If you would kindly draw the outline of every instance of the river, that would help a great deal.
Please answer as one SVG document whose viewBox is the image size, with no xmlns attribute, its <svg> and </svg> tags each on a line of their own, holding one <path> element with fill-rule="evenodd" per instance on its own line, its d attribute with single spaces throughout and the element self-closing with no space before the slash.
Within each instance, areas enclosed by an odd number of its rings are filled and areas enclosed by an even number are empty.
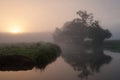
<svg viewBox="0 0 120 80">
<path fill-rule="evenodd" d="M 75 66 L 74 66 L 70 64 L 74 62 L 69 63 L 70 60 L 66 61 L 65 57 L 61 56 L 59 57 L 53 62 L 49 64 L 48 65 L 44 70 L 42 70 L 34 68 L 32 70 L 20 71 L 0 71 L 0 80 L 120 80 L 120 75 L 119 77 L 120 71 L 120 53 L 113 52 L 109 51 L 104 51 L 105 54 L 111 56 L 112 58 L 112 60 L 108 62 L 110 63 L 104 63 L 103 65 L 103 63 L 99 65 L 99 69 L 98 71 L 93 69 L 89 69 L 89 66 L 88 69 L 89 73 L 88 74 L 86 68 L 85 70 L 80 68 L 79 69 L 75 69 Z M 81 74 L 84 70 L 84 75 L 81 77 L 82 74 Z M 77 65 L 76 65 L 76 67 L 81 67 Z"/>
</svg>

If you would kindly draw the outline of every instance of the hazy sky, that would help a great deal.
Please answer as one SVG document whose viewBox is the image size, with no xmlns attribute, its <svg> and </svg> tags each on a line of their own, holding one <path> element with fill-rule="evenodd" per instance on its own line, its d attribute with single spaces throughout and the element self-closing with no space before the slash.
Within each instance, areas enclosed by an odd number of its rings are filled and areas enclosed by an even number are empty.
<svg viewBox="0 0 120 80">
<path fill-rule="evenodd" d="M 60 27 L 65 23 L 63 22 L 69 21 L 77 17 L 76 12 L 79 10 L 86 10 L 90 13 L 93 13 L 96 19 L 98 19 L 103 26 L 103 27 L 108 28 L 113 31 L 118 30 L 120 23 L 120 9 L 119 11 L 120 5 L 120 0 L 0 0 L 0 32 L 9 32 L 12 27 L 19 27 L 22 31 L 27 32 L 35 32 L 52 31 L 56 28 L 54 27 Z"/>
</svg>

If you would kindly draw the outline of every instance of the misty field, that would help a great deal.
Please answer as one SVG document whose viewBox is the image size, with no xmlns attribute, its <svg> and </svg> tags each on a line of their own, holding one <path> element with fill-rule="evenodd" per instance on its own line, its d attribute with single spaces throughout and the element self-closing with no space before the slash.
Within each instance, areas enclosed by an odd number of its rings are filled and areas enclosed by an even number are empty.
<svg viewBox="0 0 120 80">
<path fill-rule="evenodd" d="M 105 49 L 117 52 L 120 52 L 120 40 L 106 40 L 104 43 L 104 47 Z"/>
<path fill-rule="evenodd" d="M 120 40 L 105 40 L 103 44 L 103 49 L 112 51 L 116 52 L 120 52 Z M 91 49 L 92 43 L 91 41 L 86 41 L 85 44 L 86 49 Z"/>
</svg>

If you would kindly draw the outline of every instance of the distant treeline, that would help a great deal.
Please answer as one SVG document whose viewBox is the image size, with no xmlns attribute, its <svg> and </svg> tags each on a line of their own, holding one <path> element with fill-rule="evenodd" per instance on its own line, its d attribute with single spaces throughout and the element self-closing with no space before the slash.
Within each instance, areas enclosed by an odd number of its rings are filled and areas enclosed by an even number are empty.
<svg viewBox="0 0 120 80">
<path fill-rule="evenodd" d="M 120 40 L 105 40 L 103 44 L 104 49 L 111 50 L 111 51 L 120 52 Z M 85 46 L 88 50 L 91 46 L 92 45 L 90 40 L 88 41 L 86 41 Z"/>
<path fill-rule="evenodd" d="M 105 40 L 104 43 L 104 48 L 112 51 L 120 52 L 120 40 Z"/>
</svg>

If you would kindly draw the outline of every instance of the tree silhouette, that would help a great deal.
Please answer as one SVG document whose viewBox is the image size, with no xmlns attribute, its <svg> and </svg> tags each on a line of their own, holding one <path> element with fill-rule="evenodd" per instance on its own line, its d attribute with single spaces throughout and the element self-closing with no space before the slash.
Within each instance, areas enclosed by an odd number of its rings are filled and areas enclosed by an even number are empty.
<svg viewBox="0 0 120 80">
<path fill-rule="evenodd" d="M 112 35 L 109 30 L 105 29 L 107 30 L 104 29 L 100 26 L 98 21 L 96 21 L 92 23 L 90 27 L 88 27 L 88 36 L 91 40 L 92 38 L 92 41 L 93 49 L 97 47 L 99 48 L 99 51 L 102 47 L 103 49 L 103 44 L 104 40 L 110 38 Z"/>
<path fill-rule="evenodd" d="M 54 37 L 55 41 L 67 43 L 80 44 L 81 44 L 85 41 L 84 40 L 87 35 L 86 31 L 87 33 L 87 27 L 90 25 L 93 20 L 93 18 L 92 14 L 87 14 L 87 12 L 85 11 L 78 11 L 77 13 L 80 17 L 81 18 L 77 18 L 71 21 L 67 22 L 63 25 L 62 29 L 56 28 L 56 30 L 54 34 Z"/>
<path fill-rule="evenodd" d="M 72 43 L 76 44 L 75 43 L 79 44 L 77 43 L 81 44 L 84 40 L 85 36 L 86 38 L 86 32 L 85 34 L 86 30 L 87 30 L 85 25 L 80 22 L 78 21 L 80 20 L 74 19 L 73 21 L 65 23 L 62 29 L 57 29 L 59 28 L 56 29 L 55 34 L 54 36 L 55 40 L 60 41 L 62 40 L 62 42 Z"/>
<path fill-rule="evenodd" d="M 87 11 L 80 11 L 82 10 L 78 11 L 77 13 L 79 16 L 79 18 L 78 18 L 80 22 L 88 27 L 90 25 L 91 25 L 94 20 L 93 18 L 94 18 L 93 14 L 91 13 L 88 14 Z"/>
<path fill-rule="evenodd" d="M 87 13 L 87 11 L 78 11 L 77 13 L 79 16 L 79 18 L 75 18 L 75 19 L 69 22 L 66 22 L 61 29 L 57 28 L 56 29 L 55 33 L 54 34 L 54 40 L 60 42 L 67 43 L 72 44 L 70 43 L 76 44 L 83 45 L 84 42 L 86 38 L 88 38 L 92 40 L 92 44 L 94 47 L 101 46 L 102 46 L 104 40 L 111 37 L 112 35 L 109 30 L 106 30 L 101 27 L 98 21 L 97 21 L 93 19 L 94 17 L 92 13 L 88 14 L 90 13 Z"/>
</svg>

